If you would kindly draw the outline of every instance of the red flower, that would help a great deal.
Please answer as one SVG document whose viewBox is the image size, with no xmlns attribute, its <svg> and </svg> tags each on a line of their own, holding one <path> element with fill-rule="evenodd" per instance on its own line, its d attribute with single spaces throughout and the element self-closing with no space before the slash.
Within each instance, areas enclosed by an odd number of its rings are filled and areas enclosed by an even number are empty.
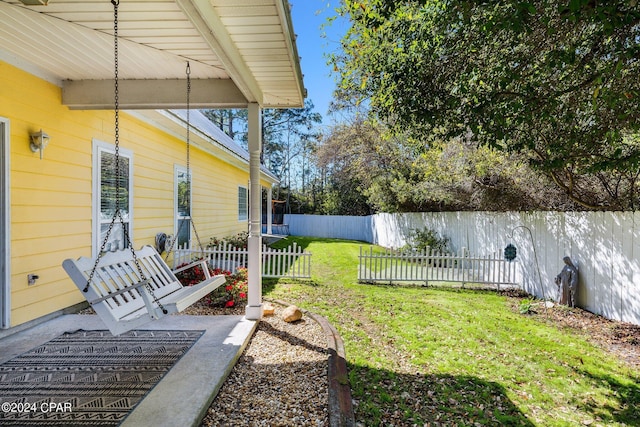
<svg viewBox="0 0 640 427">
<path fill-rule="evenodd" d="M 226 291 L 230 291 L 229 292 L 233 290 L 233 286 L 232 285 L 228 285 L 225 287 Z"/>
<path fill-rule="evenodd" d="M 246 296 L 247 295 L 243 292 L 240 292 L 239 295 L 240 298 L 245 298 Z"/>
<path fill-rule="evenodd" d="M 234 305 L 234 301 L 232 300 L 230 300 L 226 302 L 225 307 L 233 307 Z"/>
</svg>

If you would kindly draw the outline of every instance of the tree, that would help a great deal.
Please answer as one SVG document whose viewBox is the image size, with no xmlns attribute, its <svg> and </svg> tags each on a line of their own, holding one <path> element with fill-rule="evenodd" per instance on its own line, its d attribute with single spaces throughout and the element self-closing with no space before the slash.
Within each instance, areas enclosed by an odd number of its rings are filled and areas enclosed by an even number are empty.
<svg viewBox="0 0 640 427">
<path fill-rule="evenodd" d="M 284 196 L 288 199 L 292 189 L 305 191 L 305 185 L 309 182 L 311 173 L 309 154 L 313 152 L 320 136 L 315 126 L 321 122 L 322 116 L 314 111 L 314 106 L 312 100 L 306 100 L 304 108 L 294 109 L 263 109 L 262 130 L 263 145 L 261 162 L 279 178 L 280 184 L 276 189 L 274 196 L 278 198 Z M 203 110 L 203 114 L 238 143 L 247 148 L 247 114 L 245 109 L 235 109 L 233 110 Z M 282 188 L 287 190 L 280 195 Z"/>
<path fill-rule="evenodd" d="M 380 129 L 372 123 L 357 119 L 350 123 L 345 123 L 333 126 L 323 140 L 317 151 L 316 163 L 322 177 L 319 213 L 345 215 L 365 215 L 373 213 L 374 208 L 368 197 L 367 191 L 377 179 L 387 181 L 389 174 L 383 171 L 385 163 L 394 157 L 382 154 L 384 148 L 380 142 Z M 385 199 L 390 193 L 385 191 L 378 194 L 381 199 Z"/>
<path fill-rule="evenodd" d="M 414 162 L 414 174 L 420 177 L 415 184 L 408 185 L 405 191 L 417 200 L 421 200 L 431 210 L 483 210 L 496 211 L 541 209 L 572 210 L 576 207 L 547 176 L 532 169 L 527 161 L 520 154 L 501 151 L 488 146 L 478 146 L 470 141 L 460 138 L 443 143 L 436 143 L 419 155 Z"/>
<path fill-rule="evenodd" d="M 384 126 L 370 120 L 357 119 L 352 122 L 333 126 L 318 148 L 318 168 L 325 178 L 319 212 L 330 214 L 367 214 L 378 211 L 394 212 L 403 211 L 476 210 L 527 210 L 541 208 L 562 210 L 576 207 L 547 177 L 532 169 L 523 157 L 515 153 L 509 154 L 487 146 L 478 147 L 471 140 L 460 138 L 443 143 L 434 140 L 429 148 L 418 147 L 405 138 L 390 135 Z"/>
<path fill-rule="evenodd" d="M 305 175 L 304 158 L 305 153 L 313 149 L 320 135 L 315 126 L 321 122 L 322 116 L 314 111 L 314 106 L 312 100 L 306 100 L 304 108 L 294 109 L 265 109 L 263 116 L 263 161 L 266 167 L 278 176 L 282 187 L 290 188 L 303 183 Z"/>
<path fill-rule="evenodd" d="M 246 147 L 247 141 L 246 137 L 247 129 L 247 109 L 209 109 L 207 110 L 202 110 L 202 112 L 207 118 L 238 143 L 240 143 Z"/>
<path fill-rule="evenodd" d="M 597 2 L 586 0 L 491 1 L 421 0 L 397 2 L 389 0 L 344 0 L 341 13 L 351 16 L 352 26 L 343 40 L 343 51 L 332 58 L 339 74 L 341 91 L 369 105 L 373 114 L 397 132 L 409 132 L 415 144 L 430 145 L 434 141 L 449 141 L 471 132 L 474 141 L 510 152 L 522 153 L 532 165 L 545 173 L 575 202 L 592 209 L 634 209 L 637 204 L 637 179 L 640 172 L 640 56 L 640 10 L 636 0 Z"/>
</svg>

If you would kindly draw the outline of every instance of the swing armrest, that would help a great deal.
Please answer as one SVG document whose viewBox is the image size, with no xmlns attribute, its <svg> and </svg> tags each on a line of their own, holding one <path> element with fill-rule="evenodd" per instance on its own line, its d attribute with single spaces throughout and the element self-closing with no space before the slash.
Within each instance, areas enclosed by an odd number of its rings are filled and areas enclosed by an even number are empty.
<svg viewBox="0 0 640 427">
<path fill-rule="evenodd" d="M 186 265 L 181 267 L 174 270 L 173 271 L 173 272 L 176 276 L 177 274 L 195 267 L 200 265 L 203 271 L 204 275 L 207 280 L 211 278 L 212 277 L 209 270 L 207 260 L 203 259 L 195 261 L 194 261 L 189 264 Z"/>
<path fill-rule="evenodd" d="M 216 275 L 198 284 L 191 286 L 186 286 L 166 297 L 162 300 L 164 307 L 171 313 L 180 312 L 197 301 L 203 298 L 216 289 L 226 283 L 226 279 L 224 275 Z"/>
</svg>

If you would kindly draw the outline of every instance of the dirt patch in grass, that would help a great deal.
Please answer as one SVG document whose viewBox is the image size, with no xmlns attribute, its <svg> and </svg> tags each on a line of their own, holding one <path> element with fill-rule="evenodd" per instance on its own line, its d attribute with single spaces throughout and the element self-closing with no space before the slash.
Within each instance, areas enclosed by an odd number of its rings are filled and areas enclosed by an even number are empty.
<svg viewBox="0 0 640 427">
<path fill-rule="evenodd" d="M 529 315 L 533 316 L 543 322 L 555 325 L 556 327 L 570 329 L 581 334 L 593 343 L 618 357 L 633 368 L 640 369 L 640 326 L 624 322 L 610 320 L 580 308 L 573 308 L 555 304 L 551 307 L 547 307 L 541 302 L 534 302 L 532 306 L 533 311 Z M 525 298 L 519 295 L 509 295 L 513 310 L 517 312 Z"/>
</svg>

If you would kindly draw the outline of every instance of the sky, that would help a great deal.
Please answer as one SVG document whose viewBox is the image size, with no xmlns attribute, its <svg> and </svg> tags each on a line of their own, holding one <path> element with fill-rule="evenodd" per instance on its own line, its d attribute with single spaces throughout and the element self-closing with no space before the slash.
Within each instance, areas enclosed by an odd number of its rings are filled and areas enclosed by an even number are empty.
<svg viewBox="0 0 640 427">
<path fill-rule="evenodd" d="M 328 26 L 324 25 L 329 17 L 336 15 L 335 10 L 339 5 L 339 0 L 288 0 L 292 7 L 291 11 L 294 31 L 297 36 L 296 42 L 302 70 L 304 77 L 304 84 L 307 91 L 307 99 L 313 101 L 316 112 L 322 114 L 324 124 L 328 124 L 327 112 L 335 85 L 335 76 L 327 62 L 326 55 L 338 49 L 340 40 L 348 27 L 346 22 L 337 20 Z"/>
</svg>

